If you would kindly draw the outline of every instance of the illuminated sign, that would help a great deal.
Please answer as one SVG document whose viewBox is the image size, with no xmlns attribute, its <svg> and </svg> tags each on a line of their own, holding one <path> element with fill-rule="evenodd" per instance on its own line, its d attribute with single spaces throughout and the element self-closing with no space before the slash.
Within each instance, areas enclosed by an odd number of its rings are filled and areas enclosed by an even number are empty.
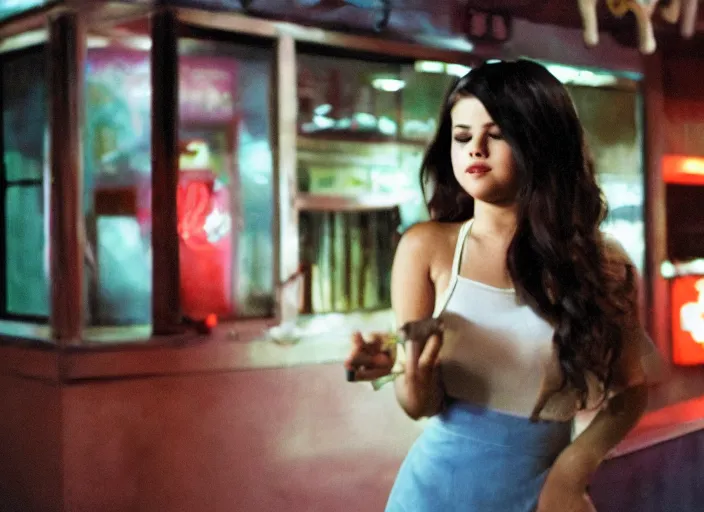
<svg viewBox="0 0 704 512">
<path fill-rule="evenodd" d="M 704 276 L 684 276 L 673 279 L 671 288 L 673 363 L 681 365 L 691 365 L 704 364 Z"/>
<path fill-rule="evenodd" d="M 676 155 L 664 155 L 662 163 L 662 168 L 663 180 L 667 183 L 673 184 L 694 185 L 704 185 L 704 157 L 699 157 Z"/>
</svg>

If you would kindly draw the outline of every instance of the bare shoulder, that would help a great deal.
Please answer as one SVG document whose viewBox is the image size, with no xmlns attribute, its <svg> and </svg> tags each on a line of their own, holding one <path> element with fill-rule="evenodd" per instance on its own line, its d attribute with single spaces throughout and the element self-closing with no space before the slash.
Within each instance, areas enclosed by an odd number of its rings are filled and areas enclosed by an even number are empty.
<svg viewBox="0 0 704 512">
<path fill-rule="evenodd" d="M 461 225 L 461 223 L 443 223 L 435 221 L 426 221 L 414 225 L 404 233 L 399 243 L 398 250 L 404 252 L 410 252 L 418 257 L 422 257 L 428 261 L 433 257 L 448 251 L 452 254 Z"/>
<path fill-rule="evenodd" d="M 634 264 L 624 247 L 612 236 L 604 233 L 603 233 L 601 237 L 602 250 L 602 254 L 607 265 L 624 266 L 622 265 L 630 266 L 634 266 Z"/>
<path fill-rule="evenodd" d="M 397 248 L 394 265 L 398 273 L 420 273 L 433 282 L 440 280 L 451 270 L 454 251 L 460 228 L 462 223 L 443 223 L 435 221 L 428 221 L 416 224 L 407 230 L 402 236 Z"/>
<path fill-rule="evenodd" d="M 602 246 L 603 264 L 606 271 L 606 274 L 612 285 L 618 286 L 630 281 L 634 282 L 637 288 L 639 282 L 639 278 L 637 269 L 634 263 L 622 244 L 618 242 L 615 238 L 607 234 L 602 234 Z"/>
</svg>

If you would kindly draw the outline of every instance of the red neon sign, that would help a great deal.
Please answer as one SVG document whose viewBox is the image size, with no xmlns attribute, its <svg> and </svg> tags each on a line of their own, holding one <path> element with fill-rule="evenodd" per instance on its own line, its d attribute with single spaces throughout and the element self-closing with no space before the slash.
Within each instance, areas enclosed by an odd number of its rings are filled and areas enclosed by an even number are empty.
<svg viewBox="0 0 704 512">
<path fill-rule="evenodd" d="M 215 178 L 209 171 L 197 172 L 182 172 L 177 195 L 178 221 L 178 231 L 180 242 L 181 305 L 184 314 L 195 319 L 206 319 L 206 325 L 211 328 L 218 319 L 209 315 L 229 315 L 234 309 L 232 283 L 232 253 L 233 247 L 228 192 L 226 188 L 217 186 Z"/>
<path fill-rule="evenodd" d="M 704 185 L 704 157 L 698 157 L 678 155 L 664 155 L 662 165 L 663 180 L 667 183 L 673 184 L 694 185 Z"/>
<path fill-rule="evenodd" d="M 704 276 L 684 276 L 673 279 L 671 287 L 671 302 L 673 362 L 679 365 L 693 365 L 704 364 Z"/>
</svg>

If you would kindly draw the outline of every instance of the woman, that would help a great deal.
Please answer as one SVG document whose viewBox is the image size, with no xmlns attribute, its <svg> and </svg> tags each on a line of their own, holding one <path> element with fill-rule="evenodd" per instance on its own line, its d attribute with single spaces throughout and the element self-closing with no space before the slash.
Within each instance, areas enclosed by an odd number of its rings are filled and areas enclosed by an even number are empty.
<svg viewBox="0 0 704 512">
<path fill-rule="evenodd" d="M 620 246 L 605 239 L 598 229 L 607 212 L 575 108 L 565 88 L 545 68 L 530 60 L 483 64 L 461 79 L 447 96 L 436 135 L 423 161 L 421 177 L 432 219 L 406 231 L 397 248 L 392 275 L 392 303 L 398 325 L 435 316 L 443 321 L 443 334 L 431 336 L 426 343 L 408 342 L 396 365 L 377 334 L 368 343 L 356 332 L 346 367 L 358 381 L 394 376 L 397 400 L 411 418 L 432 417 L 402 465 L 387 504 L 387 512 L 471 511 L 476 512 L 581 512 L 594 510 L 586 493 L 588 480 L 606 454 L 636 423 L 648 402 L 642 358 L 653 351 L 639 322 L 636 279 L 632 263 Z M 602 409 L 587 429 L 571 443 L 571 421 L 577 410 L 596 406 Z"/>
</svg>

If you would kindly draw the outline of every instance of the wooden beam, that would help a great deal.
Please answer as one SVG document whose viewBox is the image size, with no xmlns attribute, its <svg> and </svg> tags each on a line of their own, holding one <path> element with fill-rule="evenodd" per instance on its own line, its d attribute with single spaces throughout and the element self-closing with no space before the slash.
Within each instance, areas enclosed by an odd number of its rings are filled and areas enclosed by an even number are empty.
<svg viewBox="0 0 704 512">
<path fill-rule="evenodd" d="M 49 111 L 49 124 L 50 128 L 49 153 L 51 179 L 50 190 L 50 241 L 51 323 L 53 337 L 60 346 L 79 343 L 83 322 L 83 257 L 84 251 L 82 198 L 83 168 L 81 149 L 81 132 L 83 113 L 83 98 L 85 47 L 85 34 L 80 16 L 76 11 L 64 10 L 51 15 L 49 19 L 48 71 Z"/>
<path fill-rule="evenodd" d="M 177 22 L 172 10 L 164 9 L 153 14 L 151 19 L 152 45 L 151 53 L 152 117 L 151 141 L 152 145 L 152 235 L 153 281 L 152 310 L 153 334 L 158 335 L 172 334 L 180 329 L 180 289 L 179 242 L 177 228 L 177 217 L 176 196 L 178 181 L 178 119 L 178 75 Z"/>
<path fill-rule="evenodd" d="M 279 264 L 274 276 L 277 290 L 277 317 L 282 323 L 295 320 L 299 310 L 300 294 L 294 283 L 303 283 L 298 279 L 291 279 L 299 270 L 299 247 L 298 214 L 295 208 L 297 161 L 296 149 L 297 119 L 297 79 L 295 41 L 291 35 L 283 35 L 278 39 L 275 77 L 272 86 L 276 104 L 276 117 L 274 125 L 276 130 L 275 147 L 274 214 L 274 262 Z"/>
<path fill-rule="evenodd" d="M 665 150 L 664 146 L 666 126 L 665 105 L 663 86 L 663 53 L 659 51 L 653 55 L 644 57 L 643 103 L 644 113 L 645 177 L 646 175 L 645 192 L 646 260 L 645 271 L 646 303 L 647 307 L 646 326 L 654 341 L 663 354 L 670 354 L 671 337 L 670 326 L 669 282 L 661 276 L 660 266 L 667 258 L 666 208 L 665 191 L 665 184 L 662 178 L 661 165 Z"/>
</svg>

